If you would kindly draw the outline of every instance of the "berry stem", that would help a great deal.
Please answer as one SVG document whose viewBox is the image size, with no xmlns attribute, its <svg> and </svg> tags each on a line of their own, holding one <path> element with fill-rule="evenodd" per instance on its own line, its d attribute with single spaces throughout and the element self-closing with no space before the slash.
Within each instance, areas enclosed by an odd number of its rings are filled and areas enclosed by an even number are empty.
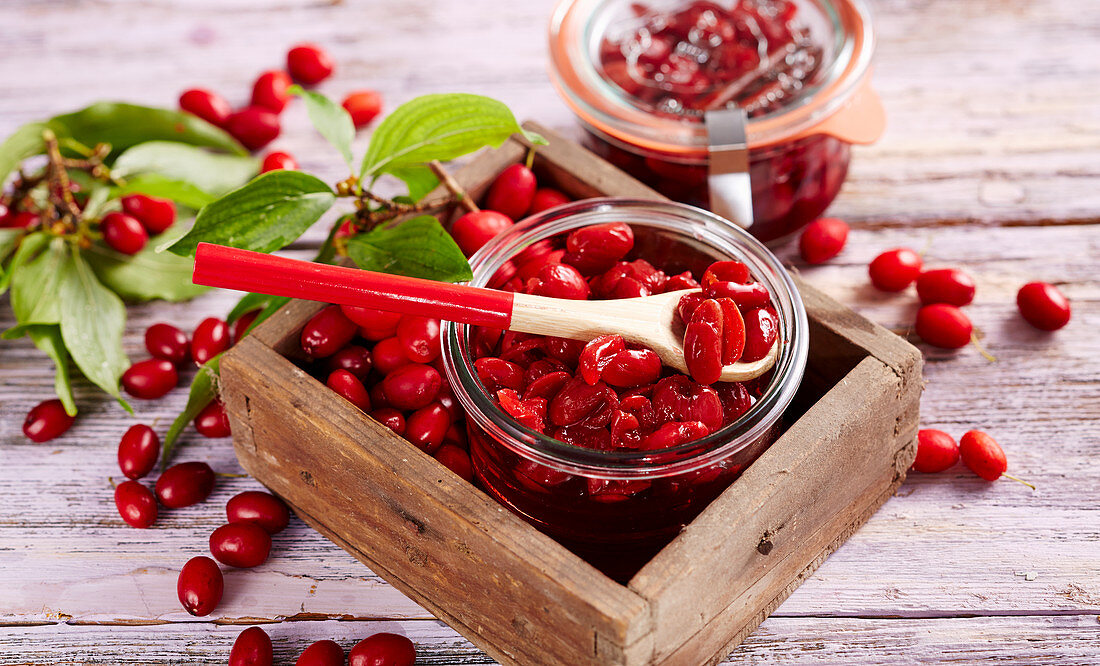
<svg viewBox="0 0 1100 666">
<path fill-rule="evenodd" d="M 990 362 L 996 362 L 997 358 L 987 351 L 980 343 L 976 334 L 972 332 L 971 335 L 971 343 L 976 347 L 980 354 Z"/>
<path fill-rule="evenodd" d="M 437 160 L 432 160 L 428 165 L 433 172 L 448 190 L 456 197 L 459 204 L 469 212 L 478 212 L 480 209 L 469 196 L 465 189 L 461 187 Z"/>
<path fill-rule="evenodd" d="M 1004 473 L 1003 472 L 1002 477 L 1015 481 L 1024 485 L 1032 489 L 1032 490 L 1036 490 L 1036 486 L 1024 480 L 1014 476 Z"/>
<path fill-rule="evenodd" d="M 525 164 L 526 168 L 530 170 L 532 168 L 536 150 L 534 146 L 530 146 L 528 150 L 526 155 Z"/>
</svg>

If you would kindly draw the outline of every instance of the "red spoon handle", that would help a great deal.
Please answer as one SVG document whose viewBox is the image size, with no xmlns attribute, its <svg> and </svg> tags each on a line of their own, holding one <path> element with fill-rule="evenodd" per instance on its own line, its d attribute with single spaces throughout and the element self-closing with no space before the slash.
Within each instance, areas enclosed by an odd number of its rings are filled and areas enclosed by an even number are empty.
<svg viewBox="0 0 1100 666">
<path fill-rule="evenodd" d="M 466 286 L 292 259 L 207 243 L 199 243 L 196 253 L 193 280 L 195 284 L 345 305 L 371 308 L 390 312 L 443 319 L 463 323 L 507 329 L 512 319 L 513 293 Z"/>
</svg>

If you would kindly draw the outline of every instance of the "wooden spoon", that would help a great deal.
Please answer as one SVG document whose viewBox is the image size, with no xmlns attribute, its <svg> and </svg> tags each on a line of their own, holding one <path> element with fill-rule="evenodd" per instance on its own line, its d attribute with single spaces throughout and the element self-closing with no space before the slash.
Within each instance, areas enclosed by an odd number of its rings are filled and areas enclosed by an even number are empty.
<svg viewBox="0 0 1100 666">
<path fill-rule="evenodd" d="M 196 252 L 193 280 L 195 284 L 382 310 L 397 313 L 438 318 L 456 322 L 585 341 L 607 334 L 620 334 L 626 341 L 650 347 L 665 364 L 687 374 L 682 341 L 682 326 L 676 326 L 676 306 L 683 295 L 698 290 L 685 290 L 638 298 L 594 301 L 568 300 L 447 283 L 303 261 L 200 242 Z M 776 363 L 779 345 L 778 340 L 763 359 L 724 366 L 720 381 L 746 381 L 762 375 Z"/>
</svg>

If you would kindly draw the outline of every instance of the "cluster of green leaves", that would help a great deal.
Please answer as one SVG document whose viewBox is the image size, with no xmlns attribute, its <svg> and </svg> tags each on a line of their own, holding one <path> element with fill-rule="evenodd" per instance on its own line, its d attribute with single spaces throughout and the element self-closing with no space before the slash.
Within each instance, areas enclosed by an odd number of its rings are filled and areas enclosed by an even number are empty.
<svg viewBox="0 0 1100 666">
<path fill-rule="evenodd" d="M 3 333 L 5 340 L 26 335 L 56 363 L 56 393 L 70 414 L 76 413 L 69 372 L 74 365 L 85 377 L 128 407 L 119 392 L 119 379 L 130 364 L 120 345 L 126 317 L 123 301 L 186 300 L 204 291 L 191 283 L 192 260 L 172 254 L 157 252 L 157 247 L 176 242 L 188 229 L 181 221 L 151 241 L 137 255 L 122 255 L 98 240 L 89 246 L 75 234 L 55 235 L 51 229 L 0 229 L 0 294 L 11 289 L 11 306 L 17 324 Z M 75 112 L 24 125 L 0 145 L 0 182 L 4 182 L 21 164 L 46 152 L 45 132 L 53 132 L 63 153 L 74 158 L 89 155 L 96 144 L 108 144 L 111 149 L 104 162 L 112 174 L 109 182 L 92 179 L 83 172 L 70 172 L 88 197 L 81 217 L 92 225 L 105 214 L 119 208 L 118 199 L 125 194 L 140 193 L 173 200 L 186 209 L 197 210 L 250 180 L 257 173 L 259 164 L 227 133 L 193 116 L 177 111 L 104 101 Z M 44 199 L 47 182 L 32 194 Z"/>
<path fill-rule="evenodd" d="M 546 143 L 540 136 L 523 130 L 507 106 L 493 99 L 470 94 L 439 94 L 417 97 L 394 110 L 374 131 L 357 169 L 354 157 L 355 130 L 351 118 L 342 107 L 321 94 L 293 86 L 291 91 L 303 99 L 309 116 L 319 133 L 336 149 L 360 185 L 353 197 L 370 188 L 383 175 L 395 176 L 408 186 L 406 201 L 417 202 L 437 185 L 437 178 L 427 164 L 434 160 L 449 161 L 487 146 L 497 147 L 515 133 L 522 133 L 534 144 Z M 337 190 L 313 175 L 296 171 L 275 171 L 264 174 L 201 209 L 190 232 L 167 249 L 181 256 L 191 257 L 201 241 L 267 253 L 289 246 L 334 206 L 338 198 Z M 396 225 L 382 225 L 355 235 L 347 241 L 346 253 L 359 267 L 376 271 L 450 282 L 466 281 L 472 277 L 468 263 L 458 246 L 434 216 L 420 216 Z M 192 385 L 188 405 L 164 439 L 166 461 L 181 430 L 216 394 L 216 363 L 202 371 Z M 248 312 L 261 310 L 252 326 L 259 324 L 290 299 L 253 293 L 246 295 L 226 318 L 231 323 Z M 340 221 L 332 228 L 315 261 L 331 262 L 335 255 L 332 242 Z"/>
</svg>

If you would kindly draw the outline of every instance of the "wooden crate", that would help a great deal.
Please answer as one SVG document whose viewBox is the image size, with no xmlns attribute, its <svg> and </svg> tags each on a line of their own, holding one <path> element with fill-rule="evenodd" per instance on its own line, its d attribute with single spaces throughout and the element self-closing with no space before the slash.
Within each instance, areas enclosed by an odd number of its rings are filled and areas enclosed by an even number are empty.
<svg viewBox="0 0 1100 666">
<path fill-rule="evenodd" d="M 240 462 L 248 472 L 289 502 L 300 517 L 503 664 L 631 665 L 712 663 L 725 657 L 896 490 L 914 457 L 921 382 L 921 355 L 913 346 L 796 279 L 809 316 L 811 340 L 806 378 L 788 414 L 788 429 L 748 470 L 625 585 L 615 582 L 371 419 L 286 358 L 297 354 L 301 326 L 323 305 L 300 301 L 291 302 L 222 359 L 222 386 Z M 535 157 L 540 180 L 578 198 L 601 195 L 660 198 L 658 194 L 578 146 L 539 126 L 529 126 L 551 140 Z M 460 169 L 455 178 L 477 199 L 505 166 L 522 160 L 528 147 L 517 138 Z"/>
</svg>

